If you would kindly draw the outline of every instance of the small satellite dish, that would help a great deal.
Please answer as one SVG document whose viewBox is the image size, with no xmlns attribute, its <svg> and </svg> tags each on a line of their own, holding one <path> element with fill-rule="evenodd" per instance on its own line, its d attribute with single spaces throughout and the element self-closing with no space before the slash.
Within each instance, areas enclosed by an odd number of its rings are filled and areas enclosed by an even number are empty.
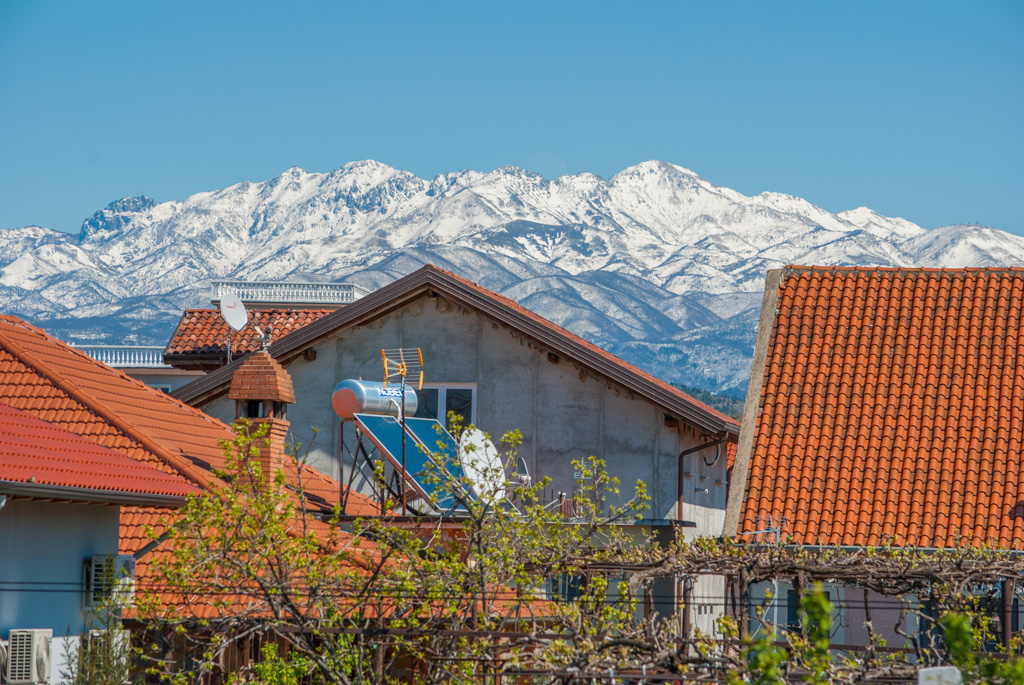
<svg viewBox="0 0 1024 685">
<path fill-rule="evenodd" d="M 238 332 L 248 323 L 248 317 L 246 309 L 241 300 L 236 296 L 232 294 L 226 294 L 221 300 L 219 305 L 222 316 L 231 328 Z"/>
<path fill-rule="evenodd" d="M 474 428 L 463 433 L 459 445 L 459 460 L 464 474 L 472 491 L 487 504 L 492 504 L 504 499 L 506 494 L 505 473 L 499 454 L 492 442 L 480 431 Z"/>
</svg>

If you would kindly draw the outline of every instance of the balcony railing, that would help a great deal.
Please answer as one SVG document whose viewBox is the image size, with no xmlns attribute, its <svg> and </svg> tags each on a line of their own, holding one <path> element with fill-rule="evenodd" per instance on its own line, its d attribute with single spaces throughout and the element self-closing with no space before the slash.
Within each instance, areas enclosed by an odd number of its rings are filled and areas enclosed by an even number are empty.
<svg viewBox="0 0 1024 685">
<path fill-rule="evenodd" d="M 109 366 L 116 368 L 172 368 L 164 364 L 163 359 L 164 346 L 104 345 L 75 345 L 76 349 Z"/>
<path fill-rule="evenodd" d="M 267 282 L 226 280 L 227 281 L 212 281 L 213 301 L 219 301 L 225 294 L 233 294 L 243 302 L 265 303 L 338 304 L 348 304 L 369 293 L 367 289 L 354 284 L 344 283 L 286 282 Z"/>
</svg>

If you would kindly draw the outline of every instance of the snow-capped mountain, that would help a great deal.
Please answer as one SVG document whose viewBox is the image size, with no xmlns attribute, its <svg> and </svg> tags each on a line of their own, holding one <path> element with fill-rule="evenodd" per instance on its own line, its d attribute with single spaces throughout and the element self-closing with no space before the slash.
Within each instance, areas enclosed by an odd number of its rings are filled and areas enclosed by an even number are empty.
<svg viewBox="0 0 1024 685">
<path fill-rule="evenodd" d="M 975 266 L 1024 264 L 1024 239 L 994 229 L 966 224 L 931 230 L 863 208 L 832 214 L 800 198 L 773 192 L 750 197 L 716 185 L 681 167 L 653 160 L 631 167 L 606 180 L 587 173 L 550 180 L 515 167 L 444 174 L 430 180 L 372 161 L 364 160 L 323 175 L 293 168 L 266 182 L 241 184 L 162 204 L 145 197 L 120 199 L 86 220 L 78 238 L 40 227 L 0 230 L 0 291 L 5 311 L 23 316 L 72 341 L 164 343 L 184 307 L 206 304 L 210 278 L 345 280 L 376 288 L 430 262 L 476 280 L 668 380 L 718 390 L 741 389 L 746 383 L 765 270 L 789 263 L 831 265 Z"/>
</svg>

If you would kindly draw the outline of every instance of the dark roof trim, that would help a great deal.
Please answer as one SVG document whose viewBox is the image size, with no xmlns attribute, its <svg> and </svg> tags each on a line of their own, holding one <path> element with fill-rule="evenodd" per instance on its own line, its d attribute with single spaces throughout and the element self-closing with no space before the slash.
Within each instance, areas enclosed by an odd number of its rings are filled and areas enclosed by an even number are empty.
<svg viewBox="0 0 1024 685">
<path fill-rule="evenodd" d="M 269 351 L 277 361 L 287 362 L 320 339 L 335 332 L 382 316 L 431 291 L 435 291 L 458 304 L 462 304 L 533 339 L 551 351 L 581 364 L 588 370 L 624 388 L 647 398 L 669 413 L 710 434 L 725 432 L 733 436 L 739 435 L 739 424 L 731 419 L 724 419 L 698 401 L 684 398 L 652 382 L 627 363 L 598 353 L 555 325 L 546 326 L 514 309 L 495 297 L 438 268 L 429 265 L 357 300 L 351 304 L 285 336 L 270 346 Z M 190 403 L 215 397 L 226 392 L 235 368 L 241 363 L 240 359 L 178 389 L 172 396 Z"/>
<path fill-rule="evenodd" d="M 46 499 L 75 502 L 160 507 L 180 507 L 185 501 L 185 497 L 174 495 L 91 489 L 71 486 L 64 486 L 8 481 L 0 481 L 0 493 L 7 495 L 39 499 Z"/>
</svg>

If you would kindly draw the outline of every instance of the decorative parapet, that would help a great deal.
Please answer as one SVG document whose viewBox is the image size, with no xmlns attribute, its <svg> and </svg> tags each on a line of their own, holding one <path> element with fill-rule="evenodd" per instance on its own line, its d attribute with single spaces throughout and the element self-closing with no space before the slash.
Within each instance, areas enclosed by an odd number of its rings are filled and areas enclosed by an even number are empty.
<svg viewBox="0 0 1024 685">
<path fill-rule="evenodd" d="M 354 284 L 344 283 L 290 282 L 224 280 L 211 282 L 214 302 L 220 301 L 225 294 L 233 294 L 244 303 L 330 304 L 348 304 L 369 293 L 367 289 Z"/>
<path fill-rule="evenodd" d="M 113 345 L 74 345 L 76 349 L 113 368 L 173 368 L 163 363 L 164 346 Z"/>
</svg>

